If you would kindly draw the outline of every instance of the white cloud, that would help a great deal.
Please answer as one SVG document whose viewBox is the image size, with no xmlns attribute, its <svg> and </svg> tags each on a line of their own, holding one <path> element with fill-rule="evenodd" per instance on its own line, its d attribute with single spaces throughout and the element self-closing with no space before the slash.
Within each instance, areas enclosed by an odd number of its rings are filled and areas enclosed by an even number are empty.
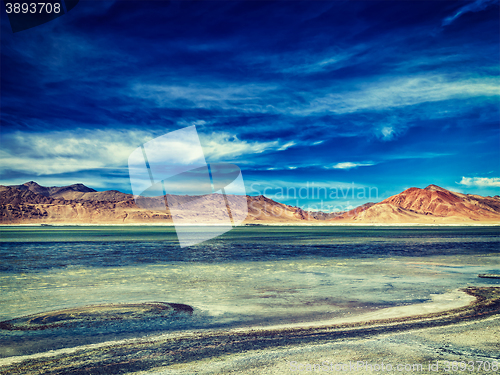
<svg viewBox="0 0 500 375">
<path fill-rule="evenodd" d="M 366 163 L 348 162 L 340 162 L 342 163 L 338 163 L 330 167 L 330 168 L 339 169 L 349 169 L 356 168 L 362 166 L 371 166 L 375 164 L 370 162 Z"/>
<path fill-rule="evenodd" d="M 46 175 L 126 165 L 127 159 L 131 152 L 141 144 L 152 138 L 147 132 L 137 131 L 103 130 L 74 130 L 72 131 L 58 131 L 43 133 L 35 133 L 17 132 L 9 134 L 3 134 L 2 147 L 0 154 L 0 170 L 11 170 L 39 175 Z"/>
<path fill-rule="evenodd" d="M 496 178 L 476 177 L 462 177 L 462 180 L 457 184 L 468 186 L 490 187 L 500 187 L 500 178 Z"/>
<path fill-rule="evenodd" d="M 253 154 L 258 154 L 275 150 L 282 151 L 296 144 L 293 142 L 288 142 L 282 145 L 277 139 L 276 141 L 250 142 L 238 139 L 236 135 L 224 132 L 219 133 L 203 134 L 199 134 L 201 143 L 207 160 L 214 161 L 228 161 L 227 158 L 237 158 L 243 156 L 249 156 Z"/>
<path fill-rule="evenodd" d="M 8 134 L 2 134 L 2 148 L 0 152 L 0 171 L 10 170 L 20 172 L 28 173 L 36 176 L 75 172 L 94 169 L 111 168 L 115 169 L 127 165 L 128 159 L 131 154 L 137 147 L 159 135 L 144 131 L 98 130 L 77 129 L 69 131 L 57 131 L 42 133 L 29 133 L 20 131 Z M 269 151 L 284 150 L 293 146 L 294 142 L 266 141 L 262 142 L 256 141 L 252 142 L 239 140 L 236 136 L 228 133 L 200 134 L 200 139 L 206 160 L 213 161 L 223 161 L 228 162 L 230 158 L 247 157 Z M 177 150 L 184 159 L 191 154 L 191 150 Z"/>
<path fill-rule="evenodd" d="M 282 151 L 294 146 L 297 143 L 293 141 L 290 141 L 283 145 L 278 148 L 279 151 Z"/>
<path fill-rule="evenodd" d="M 393 138 L 394 130 L 392 127 L 387 126 L 382 128 L 381 132 L 384 140 L 389 140 Z"/>
</svg>

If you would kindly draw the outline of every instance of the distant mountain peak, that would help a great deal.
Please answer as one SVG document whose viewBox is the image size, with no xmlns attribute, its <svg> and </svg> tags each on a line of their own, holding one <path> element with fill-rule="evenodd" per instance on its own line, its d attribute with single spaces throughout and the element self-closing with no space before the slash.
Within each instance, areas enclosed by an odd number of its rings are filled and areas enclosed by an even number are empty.
<svg viewBox="0 0 500 375">
<path fill-rule="evenodd" d="M 365 215 L 371 220 L 375 221 L 398 222 L 426 222 L 435 223 L 444 222 L 491 221 L 500 219 L 500 205 L 496 199 L 484 197 L 477 195 L 466 195 L 450 191 L 432 184 L 423 189 L 415 188 L 408 189 L 401 193 L 390 197 L 368 209 Z"/>
<path fill-rule="evenodd" d="M 74 190 L 81 192 L 96 192 L 96 190 L 88 187 L 85 185 L 81 183 L 78 183 L 67 186 L 66 188 L 71 188 Z"/>
<path fill-rule="evenodd" d="M 34 186 L 41 187 L 41 185 L 40 185 L 34 181 L 30 181 L 25 183 L 22 185 L 27 186 Z"/>
<path fill-rule="evenodd" d="M 449 191 L 445 189 L 433 184 L 432 184 L 428 186 L 423 190 L 432 191 L 440 191 L 447 192 Z"/>
<path fill-rule="evenodd" d="M 57 198 L 66 192 L 90 193 L 97 192 L 95 190 L 84 185 L 85 184 L 77 183 L 72 185 L 59 187 L 54 186 L 50 187 L 43 186 L 34 181 L 30 181 L 20 185 L 12 185 L 9 187 L 13 187 L 23 191 L 28 190 L 34 193 L 42 195 L 48 197 Z"/>
</svg>

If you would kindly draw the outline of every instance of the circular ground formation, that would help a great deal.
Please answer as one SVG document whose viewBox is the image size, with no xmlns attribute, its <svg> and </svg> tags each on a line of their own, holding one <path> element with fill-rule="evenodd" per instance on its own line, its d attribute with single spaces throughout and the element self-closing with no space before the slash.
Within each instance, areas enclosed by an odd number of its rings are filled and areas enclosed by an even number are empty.
<svg viewBox="0 0 500 375">
<path fill-rule="evenodd" d="M 36 330 L 44 330 L 54 328 L 68 328 L 77 325 L 91 325 L 104 322 L 142 320 L 164 318 L 172 318 L 184 314 L 192 315 L 193 311 L 192 307 L 188 305 L 175 303 L 157 302 L 149 303 L 123 304 L 113 304 L 93 305 L 68 309 L 40 313 L 0 322 L 0 329 L 25 331 Z"/>
</svg>

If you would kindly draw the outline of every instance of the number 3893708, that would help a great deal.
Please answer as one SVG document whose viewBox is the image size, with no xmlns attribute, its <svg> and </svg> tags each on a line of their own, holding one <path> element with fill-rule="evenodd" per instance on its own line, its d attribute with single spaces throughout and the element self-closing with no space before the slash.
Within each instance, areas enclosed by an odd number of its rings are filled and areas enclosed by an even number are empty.
<svg viewBox="0 0 500 375">
<path fill-rule="evenodd" d="M 14 13 L 61 13 L 61 3 L 5 3 L 7 14 Z"/>
</svg>

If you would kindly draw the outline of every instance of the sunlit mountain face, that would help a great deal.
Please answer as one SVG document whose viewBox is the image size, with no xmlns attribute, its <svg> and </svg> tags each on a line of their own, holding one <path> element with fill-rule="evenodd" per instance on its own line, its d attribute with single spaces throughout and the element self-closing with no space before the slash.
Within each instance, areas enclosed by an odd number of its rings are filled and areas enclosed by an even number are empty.
<svg viewBox="0 0 500 375">
<path fill-rule="evenodd" d="M 304 210 L 296 206 L 282 204 L 262 195 L 254 196 L 216 193 L 204 195 L 132 195 L 113 190 L 98 192 L 81 184 L 59 187 L 44 187 L 32 181 L 21 185 L 7 186 L 0 185 L 0 224 L 62 225 L 83 224 L 126 224 L 185 225 L 192 226 L 205 224 L 231 227 L 241 225 L 349 225 L 353 224 L 372 225 L 386 224 L 391 225 L 425 224 L 438 225 L 461 224 L 467 225 L 488 224 L 498 225 L 500 221 L 500 196 L 484 197 L 477 195 L 452 192 L 435 185 L 430 185 L 424 189 L 411 188 L 377 203 L 373 202 L 367 203 L 347 211 Z"/>
</svg>

